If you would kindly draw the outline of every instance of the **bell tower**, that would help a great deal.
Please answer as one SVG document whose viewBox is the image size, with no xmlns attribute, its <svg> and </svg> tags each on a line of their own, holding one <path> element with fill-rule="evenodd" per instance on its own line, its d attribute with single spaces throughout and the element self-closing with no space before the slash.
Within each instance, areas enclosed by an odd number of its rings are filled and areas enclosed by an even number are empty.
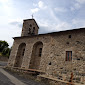
<svg viewBox="0 0 85 85">
<path fill-rule="evenodd" d="M 27 20 L 23 20 L 23 24 L 21 36 L 27 36 L 38 35 L 38 30 L 39 28 L 35 20 L 36 19 L 25 19 Z"/>
</svg>

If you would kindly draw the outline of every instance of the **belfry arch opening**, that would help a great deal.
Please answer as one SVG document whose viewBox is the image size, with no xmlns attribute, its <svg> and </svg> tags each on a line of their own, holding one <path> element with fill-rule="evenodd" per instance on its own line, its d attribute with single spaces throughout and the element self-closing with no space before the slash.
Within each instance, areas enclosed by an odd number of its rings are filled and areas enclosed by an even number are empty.
<svg viewBox="0 0 85 85">
<path fill-rule="evenodd" d="M 21 43 L 18 48 L 18 49 L 16 57 L 14 66 L 17 67 L 21 67 L 24 55 L 25 51 L 26 44 L 25 43 Z"/>
<path fill-rule="evenodd" d="M 34 44 L 31 57 L 29 68 L 32 69 L 37 69 L 38 71 L 40 64 L 42 54 L 43 44 L 42 42 L 38 42 Z"/>
</svg>

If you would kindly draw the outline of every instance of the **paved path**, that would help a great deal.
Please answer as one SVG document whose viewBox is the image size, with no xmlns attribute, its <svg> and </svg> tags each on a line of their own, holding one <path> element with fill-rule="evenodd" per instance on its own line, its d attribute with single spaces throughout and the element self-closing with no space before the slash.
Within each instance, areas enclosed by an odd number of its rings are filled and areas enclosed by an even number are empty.
<svg viewBox="0 0 85 85">
<path fill-rule="evenodd" d="M 0 85 L 48 85 L 40 82 L 37 82 L 33 80 L 29 79 L 24 79 L 26 78 L 21 77 L 18 75 L 17 74 L 15 75 L 12 73 L 4 70 L 3 67 L 4 66 L 8 65 L 7 64 L 7 62 L 4 62 L 0 61 Z"/>
<path fill-rule="evenodd" d="M 0 72 L 0 85 L 15 85 L 4 75 L 2 75 L 4 74 Z"/>
<path fill-rule="evenodd" d="M 0 72 L 4 74 L 10 81 L 11 82 L 15 85 L 27 85 L 25 84 L 13 76 L 11 75 L 7 72 L 1 68 L 0 67 Z"/>
</svg>

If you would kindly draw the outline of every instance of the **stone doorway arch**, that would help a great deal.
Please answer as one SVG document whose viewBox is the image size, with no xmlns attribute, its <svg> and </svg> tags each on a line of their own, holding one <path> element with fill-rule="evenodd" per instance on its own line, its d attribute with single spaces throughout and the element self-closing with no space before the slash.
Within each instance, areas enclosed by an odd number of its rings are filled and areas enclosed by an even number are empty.
<svg viewBox="0 0 85 85">
<path fill-rule="evenodd" d="M 14 67 L 21 67 L 24 55 L 25 51 L 26 44 L 25 43 L 21 43 L 18 48 L 18 49 L 15 61 Z"/>
<path fill-rule="evenodd" d="M 36 42 L 33 47 L 31 58 L 29 68 L 32 69 L 37 69 L 38 71 L 40 64 L 42 54 L 43 44 L 42 42 Z"/>
</svg>

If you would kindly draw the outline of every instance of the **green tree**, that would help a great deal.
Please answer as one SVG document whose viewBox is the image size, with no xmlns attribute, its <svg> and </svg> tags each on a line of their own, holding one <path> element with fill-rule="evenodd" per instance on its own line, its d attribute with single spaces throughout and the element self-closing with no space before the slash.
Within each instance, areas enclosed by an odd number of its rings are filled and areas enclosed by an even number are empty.
<svg viewBox="0 0 85 85">
<path fill-rule="evenodd" d="M 4 56 L 9 57 L 11 49 L 7 46 L 9 46 L 7 42 L 5 41 L 0 41 L 0 55 L 1 53 L 3 57 Z"/>
<path fill-rule="evenodd" d="M 0 41 L 0 51 L 1 53 L 4 49 L 8 48 L 9 45 L 8 44 L 6 41 Z"/>
</svg>

